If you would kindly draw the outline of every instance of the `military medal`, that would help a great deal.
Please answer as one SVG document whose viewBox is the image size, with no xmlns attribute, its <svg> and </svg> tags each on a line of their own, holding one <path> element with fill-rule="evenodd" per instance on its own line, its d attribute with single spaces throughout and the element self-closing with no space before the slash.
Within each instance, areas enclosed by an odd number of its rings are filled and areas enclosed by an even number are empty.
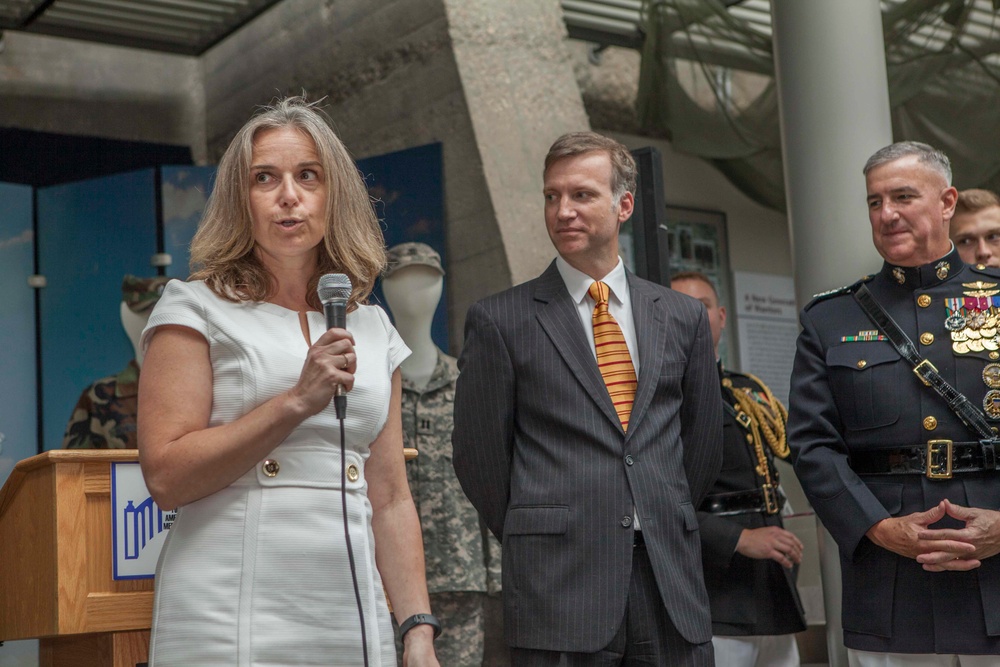
<svg viewBox="0 0 1000 667">
<path fill-rule="evenodd" d="M 993 296 L 989 289 L 997 284 L 978 281 L 974 283 L 964 283 L 963 287 L 972 289 L 962 297 L 944 299 L 946 310 L 945 329 L 949 331 L 953 350 L 957 354 L 988 351 L 995 352 L 1000 349 L 1000 337 L 998 337 L 998 323 L 1000 323 L 1000 297 Z"/>
<path fill-rule="evenodd" d="M 946 261 L 940 261 L 935 267 L 936 271 L 936 275 L 939 280 L 944 280 L 948 276 L 950 269 L 950 264 Z"/>
<path fill-rule="evenodd" d="M 983 407 L 987 416 L 992 419 L 1000 419 L 1000 390 L 996 389 L 992 389 L 985 394 L 983 401 Z"/>
<path fill-rule="evenodd" d="M 873 330 L 867 330 L 859 331 L 857 335 L 842 336 L 840 342 L 863 342 L 880 341 L 889 340 L 883 335 L 881 335 L 877 329 Z"/>
<path fill-rule="evenodd" d="M 951 332 L 958 332 L 966 326 L 967 322 L 966 318 L 958 313 L 948 316 L 945 322 L 945 328 Z"/>
<path fill-rule="evenodd" d="M 989 388 L 994 389 L 1000 388 L 1000 364 L 996 363 L 989 363 L 983 368 L 982 375 L 984 382 Z"/>
<path fill-rule="evenodd" d="M 893 275 L 897 282 L 902 286 L 905 282 L 905 274 L 904 270 L 900 267 L 895 267 L 892 272 Z"/>
</svg>

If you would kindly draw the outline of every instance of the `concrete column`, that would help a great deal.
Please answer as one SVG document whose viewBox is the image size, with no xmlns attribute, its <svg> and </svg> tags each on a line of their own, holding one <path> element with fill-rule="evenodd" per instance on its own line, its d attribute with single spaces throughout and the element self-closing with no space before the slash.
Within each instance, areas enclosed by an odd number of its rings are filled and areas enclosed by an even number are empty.
<svg viewBox="0 0 1000 667">
<path fill-rule="evenodd" d="M 538 276 L 556 254 L 544 228 L 542 189 L 543 158 L 552 142 L 565 132 L 591 129 L 573 69 L 573 58 L 565 40 L 566 30 L 559 0 L 444 0 L 453 52 L 498 228 L 499 237 L 484 236 L 480 227 L 470 227 L 466 234 L 452 236 L 452 267 L 456 273 L 465 273 L 470 284 L 479 284 L 484 290 L 478 297 L 509 285 L 487 283 L 482 267 L 494 265 L 497 252 L 502 251 L 510 285 Z M 464 313 L 466 304 L 455 302 L 456 309 Z"/>
<path fill-rule="evenodd" d="M 882 266 L 871 240 L 865 197 L 865 185 L 861 170 L 869 155 L 892 141 L 892 133 L 879 0 L 839 0 L 835 2 L 802 2 L 798 0 L 771 0 L 775 68 L 779 102 L 785 182 L 798 301 L 804 306 L 814 293 L 851 283 Z"/>
<path fill-rule="evenodd" d="M 775 68 L 779 102 L 785 182 L 797 296 L 801 306 L 815 293 L 851 283 L 879 268 L 882 261 L 872 245 L 862 167 L 871 153 L 892 142 L 892 133 L 879 0 L 839 0 L 835 2 L 803 2 L 799 0 L 771 0 Z M 847 665 L 841 626 L 841 576 L 836 544 L 827 531 L 821 527 L 820 544 L 830 667 Z"/>
</svg>

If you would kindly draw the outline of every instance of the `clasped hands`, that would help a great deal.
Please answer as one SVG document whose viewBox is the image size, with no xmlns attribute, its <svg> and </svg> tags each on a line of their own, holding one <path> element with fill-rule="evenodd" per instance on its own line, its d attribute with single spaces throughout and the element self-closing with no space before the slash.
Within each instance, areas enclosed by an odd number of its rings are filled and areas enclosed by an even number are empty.
<svg viewBox="0 0 1000 667">
<path fill-rule="evenodd" d="M 916 559 L 925 570 L 934 572 L 971 570 L 980 566 L 983 559 L 991 557 L 1000 552 L 1000 511 L 966 507 L 954 504 L 946 499 L 929 510 L 900 517 L 891 517 L 874 524 L 866 534 L 877 545 L 906 557 Z M 966 524 L 961 528 L 948 528 L 932 529 L 928 527 L 945 517 L 949 516 Z"/>
</svg>

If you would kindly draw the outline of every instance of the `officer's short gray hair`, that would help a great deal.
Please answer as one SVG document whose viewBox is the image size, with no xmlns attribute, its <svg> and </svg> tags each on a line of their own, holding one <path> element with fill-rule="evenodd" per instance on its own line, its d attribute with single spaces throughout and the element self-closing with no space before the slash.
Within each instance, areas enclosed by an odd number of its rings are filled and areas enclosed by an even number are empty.
<svg viewBox="0 0 1000 667">
<path fill-rule="evenodd" d="M 919 162 L 929 167 L 940 174 L 945 180 L 949 187 L 952 182 L 952 173 L 950 160 L 943 152 L 925 143 L 913 141 L 900 141 L 887 146 L 877 151 L 869 158 L 864 167 L 863 172 L 866 177 L 875 168 L 902 158 L 912 156 L 917 156 Z"/>
</svg>

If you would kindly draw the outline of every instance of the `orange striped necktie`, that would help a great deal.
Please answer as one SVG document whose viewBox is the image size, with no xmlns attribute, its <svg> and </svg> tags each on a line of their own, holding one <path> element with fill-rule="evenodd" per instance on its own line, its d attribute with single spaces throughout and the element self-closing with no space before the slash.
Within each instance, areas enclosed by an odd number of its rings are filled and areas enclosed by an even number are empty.
<svg viewBox="0 0 1000 667">
<path fill-rule="evenodd" d="M 597 363 L 623 428 L 626 432 L 636 391 L 637 381 L 634 368 L 624 336 L 619 325 L 609 312 L 608 306 L 609 288 L 604 282 L 593 282 L 587 293 L 596 303 L 592 317 Z"/>
</svg>

